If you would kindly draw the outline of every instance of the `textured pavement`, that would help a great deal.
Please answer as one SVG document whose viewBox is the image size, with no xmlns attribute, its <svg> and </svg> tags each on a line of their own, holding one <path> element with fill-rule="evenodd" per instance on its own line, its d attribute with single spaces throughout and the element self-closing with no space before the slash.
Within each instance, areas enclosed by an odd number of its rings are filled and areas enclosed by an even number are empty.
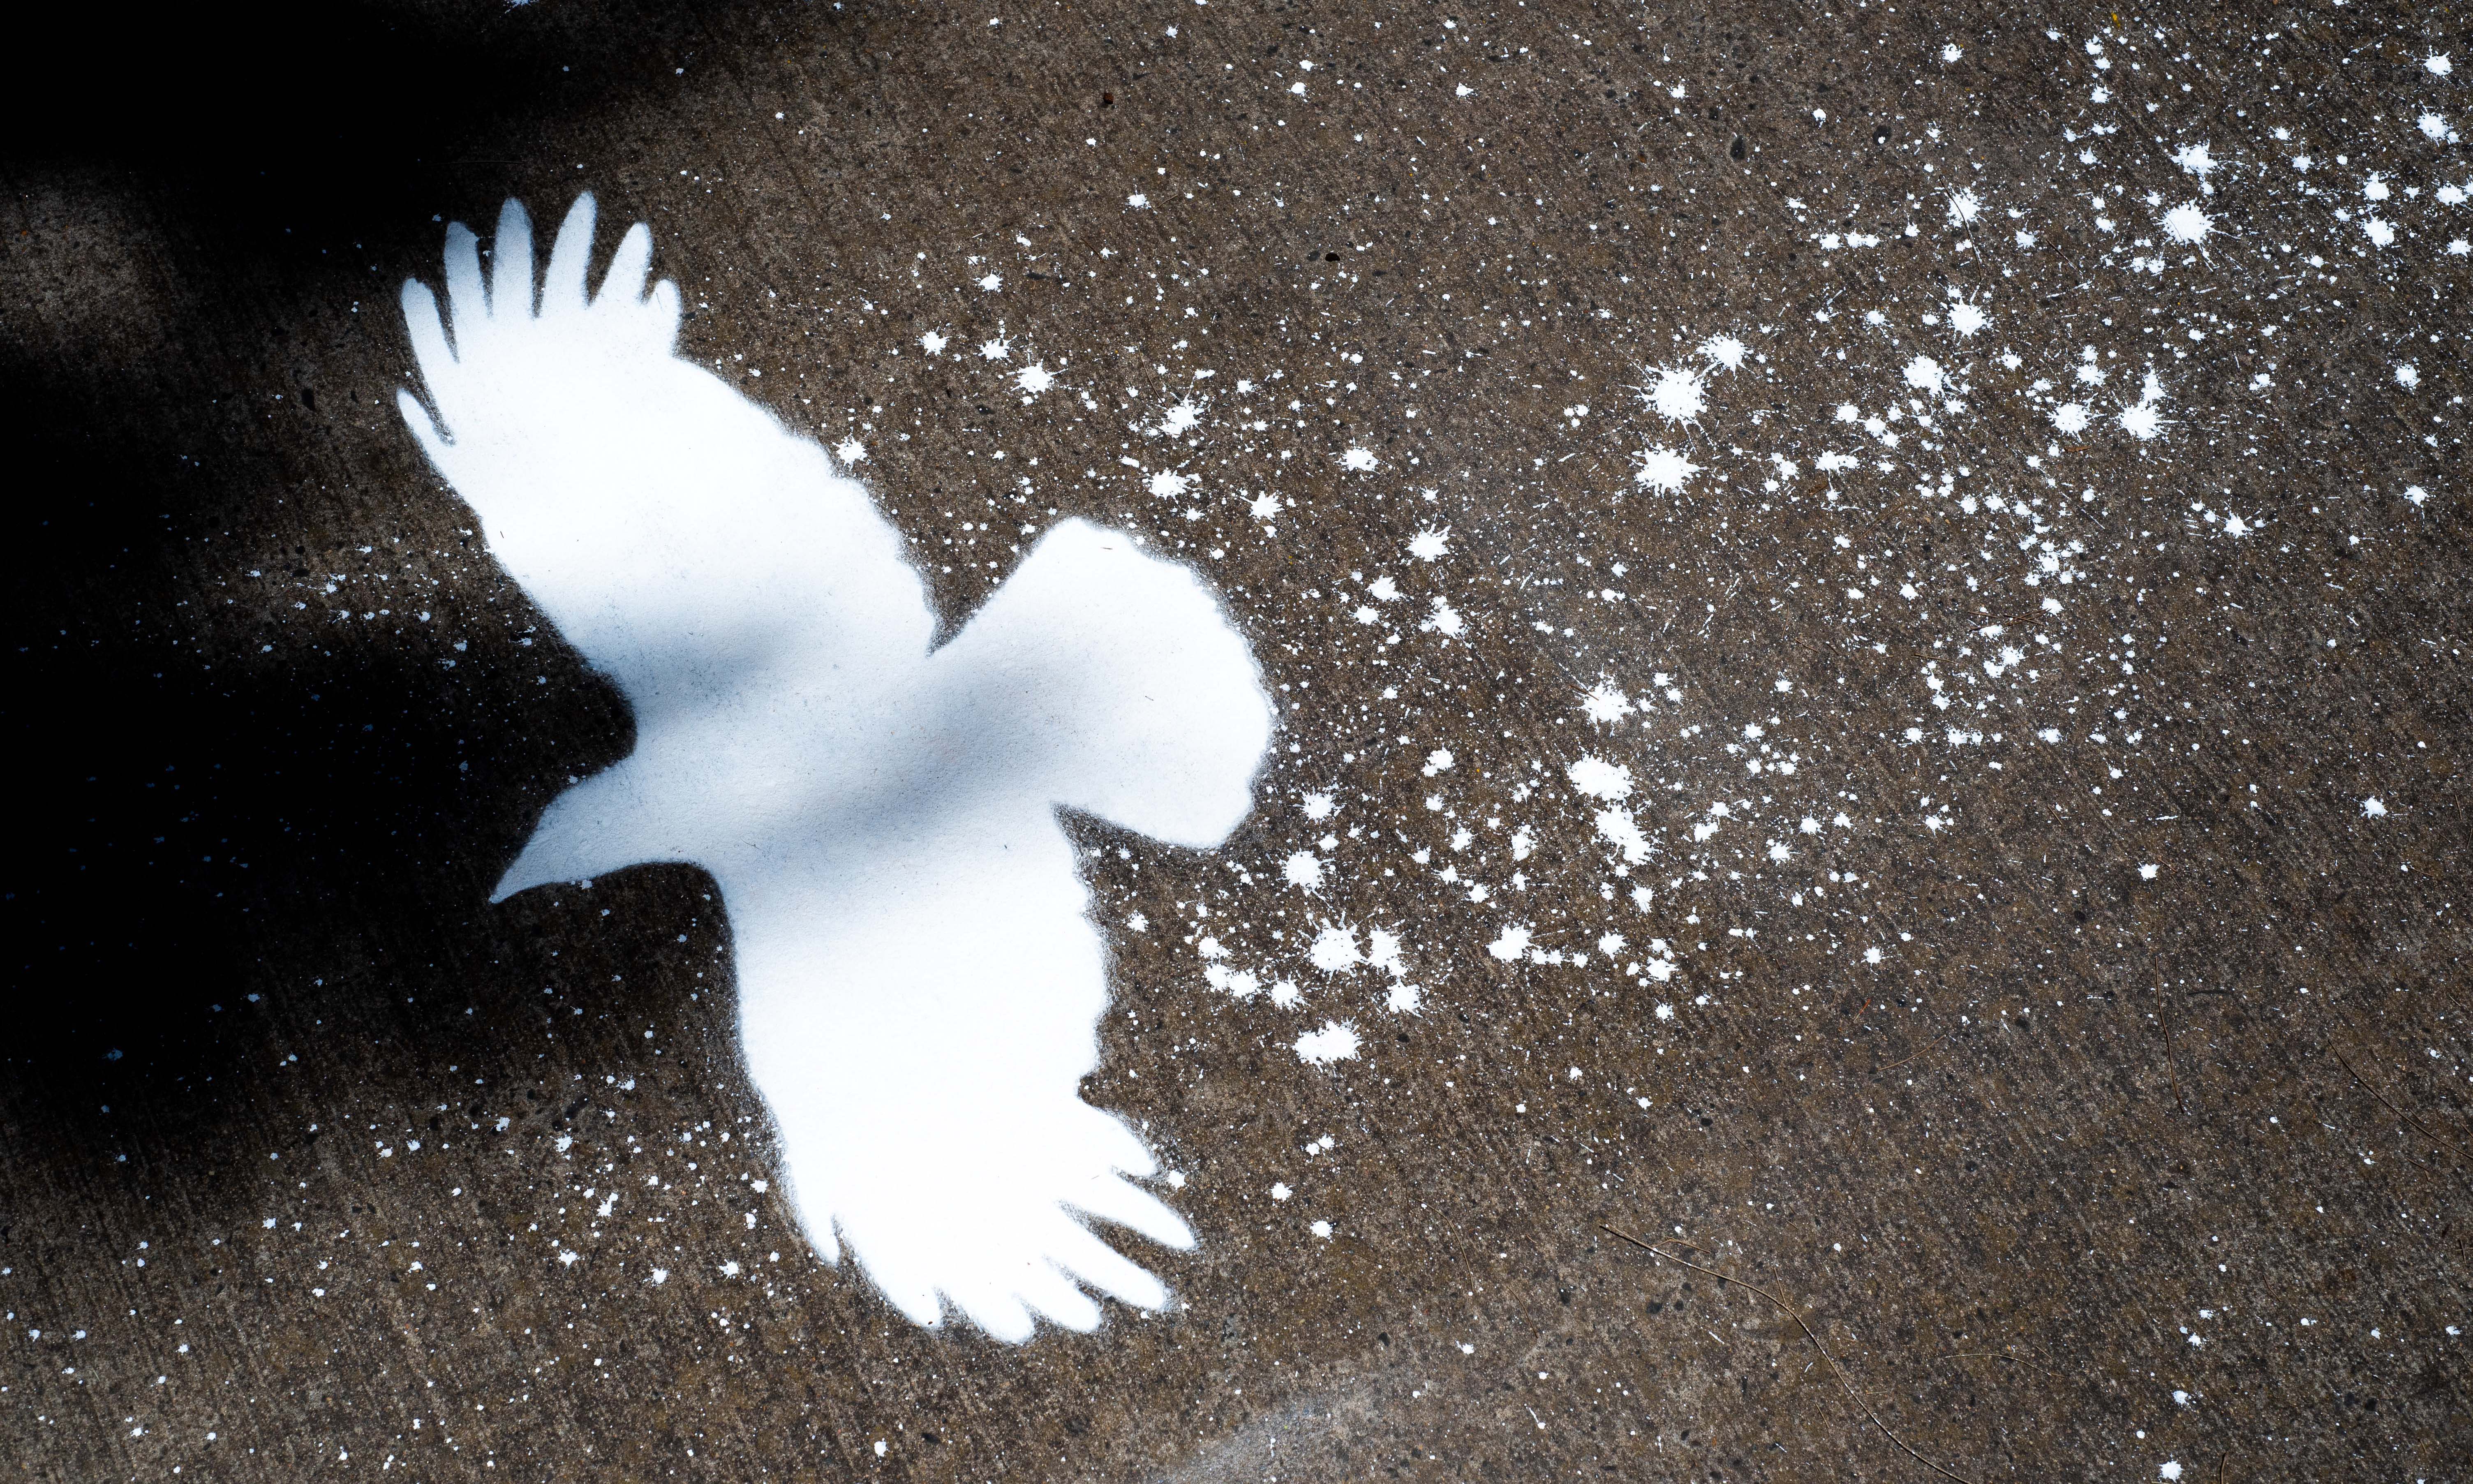
<svg viewBox="0 0 2473 1484">
<path fill-rule="evenodd" d="M 14 966 L 0 1093 L 0 1472 L 32 1479 L 2462 1479 L 2473 1461 L 2466 1359 L 2468 1154 L 2465 366 L 2473 34 L 2445 7 L 1597 7 L 612 5 L 538 2 L 187 16 L 56 15 L 19 55 L 34 87 L 0 107 L 0 363 L 14 449 L 8 719 L 21 765 L 4 907 Z M 628 753 L 628 712 L 503 575 L 395 415 L 412 368 L 396 292 L 514 194 L 545 220 L 590 189 L 605 244 L 642 219 L 689 310 L 681 349 L 857 465 L 956 623 L 1054 519 L 1085 515 L 1200 568 L 1251 639 L 1283 715 L 1254 816 L 1224 850 L 1186 853 L 1076 822 L 1116 994 L 1085 1097 L 1140 1129 L 1199 1247 L 1142 1250 L 1178 1306 L 1015 1347 L 911 1324 L 796 1232 L 733 1042 L 728 923 L 701 872 L 669 866 L 486 903 L 553 791 Z"/>
</svg>

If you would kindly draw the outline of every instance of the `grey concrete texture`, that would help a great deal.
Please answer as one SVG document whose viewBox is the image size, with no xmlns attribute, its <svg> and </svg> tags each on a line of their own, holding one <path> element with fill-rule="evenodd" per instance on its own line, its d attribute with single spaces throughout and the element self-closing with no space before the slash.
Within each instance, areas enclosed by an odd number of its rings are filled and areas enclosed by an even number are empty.
<svg viewBox="0 0 2473 1484">
<path fill-rule="evenodd" d="M 29 47 L 0 145 L 0 354 L 12 432 L 11 1012 L 0 1090 L 0 1472 L 24 1479 L 2462 1479 L 2473 1463 L 2467 1376 L 2466 688 L 2465 317 L 2470 36 L 2450 7 L 1597 6 L 580 4 L 542 0 L 132 18 L 54 15 Z M 393 410 L 412 372 L 396 290 L 514 194 L 542 221 L 595 191 L 604 251 L 639 219 L 689 307 L 681 348 L 828 447 L 851 438 L 949 622 L 969 615 L 1046 523 L 1082 515 L 1198 565 L 1252 640 L 1283 713 L 1254 817 L 1223 851 L 1181 852 L 1077 821 L 1116 993 L 1086 1093 L 1159 1149 L 1197 1249 L 1142 1248 L 1177 1306 L 1014 1347 L 912 1325 L 797 1232 L 732 1039 L 729 923 L 700 871 L 670 866 L 486 902 L 549 797 L 630 749 L 627 709 L 507 581 Z M 1309 961 L 1331 927 L 1401 937 L 1405 974 Z M 1329 1020 L 1358 1032 L 1356 1056 L 1312 1065 L 1293 1042 Z M 1299 986 L 1296 1006 L 1212 986 L 1212 964 Z M 1575 789 L 1585 756 L 1629 770 L 1628 799 Z"/>
</svg>

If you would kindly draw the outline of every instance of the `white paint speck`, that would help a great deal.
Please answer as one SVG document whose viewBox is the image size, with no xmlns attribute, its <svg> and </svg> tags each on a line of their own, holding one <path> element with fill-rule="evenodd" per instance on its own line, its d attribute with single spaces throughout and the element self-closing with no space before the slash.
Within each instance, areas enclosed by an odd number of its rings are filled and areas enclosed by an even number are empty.
<svg viewBox="0 0 2473 1484">
<path fill-rule="evenodd" d="M 1706 407 L 1704 373 L 1693 367 L 1655 369 L 1645 399 L 1658 415 L 1674 423 L 1695 419 Z"/>
<path fill-rule="evenodd" d="M 1328 1065 L 1335 1061 L 1353 1059 L 1357 1055 L 1361 1041 L 1357 1030 L 1346 1022 L 1327 1020 L 1320 1029 L 1300 1035 L 1294 1048 L 1300 1060 L 1309 1065 Z"/>
<path fill-rule="evenodd" d="M 2171 240 L 2184 245 L 2195 246 L 2203 242 L 2213 229 L 2213 221 L 2196 202 L 2184 202 L 2167 210 L 2159 220 L 2160 227 Z"/>
<path fill-rule="evenodd" d="M 1309 952 L 1309 961 L 1317 969 L 1327 973 L 1336 973 L 1352 969 L 1363 960 L 1356 939 L 1355 927 L 1343 923 L 1328 923 L 1319 929 Z"/>
<path fill-rule="evenodd" d="M 1599 758 L 1593 754 L 1585 754 L 1569 766 L 1568 775 L 1573 785 L 1585 796 L 1607 802 L 1621 802 L 1632 793 L 1634 779 L 1628 767 Z"/>
<path fill-rule="evenodd" d="M 1699 467 L 1690 461 L 1682 451 L 1663 445 L 1651 445 L 1639 454 L 1639 467 L 1634 475 L 1636 484 L 1645 489 L 1665 493 L 1679 493 L 1692 475 L 1699 471 Z"/>
<path fill-rule="evenodd" d="M 1595 686 L 1582 697 L 1581 709 L 1592 725 L 1606 726 L 1618 724 L 1636 708 L 1630 698 L 1609 679 L 1601 678 Z"/>
</svg>

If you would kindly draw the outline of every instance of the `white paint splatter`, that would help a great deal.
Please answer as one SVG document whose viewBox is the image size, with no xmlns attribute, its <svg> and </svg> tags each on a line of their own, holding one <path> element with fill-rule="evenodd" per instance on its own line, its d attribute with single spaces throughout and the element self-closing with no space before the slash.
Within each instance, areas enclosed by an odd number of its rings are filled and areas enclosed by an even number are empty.
<svg viewBox="0 0 2473 1484">
<path fill-rule="evenodd" d="M 1961 188 L 1951 194 L 1948 203 L 1948 219 L 1953 226 L 1971 226 L 1980 216 L 1981 208 L 1981 199 L 1974 190 Z"/>
<path fill-rule="evenodd" d="M 1606 802 L 1620 802 L 1628 798 L 1633 789 L 1633 778 L 1628 767 L 1601 759 L 1593 754 L 1586 754 L 1568 767 L 1568 775 L 1573 785 L 1583 795 Z"/>
<path fill-rule="evenodd" d="M 1343 453 L 1341 460 L 1342 466 L 1354 471 L 1364 472 L 1371 471 L 1378 467 L 1379 462 L 1375 454 L 1370 450 L 1361 446 L 1352 446 Z"/>
<path fill-rule="evenodd" d="M 1700 467 L 1691 462 L 1682 451 L 1662 445 L 1652 445 L 1638 455 L 1640 466 L 1634 476 L 1636 484 L 1645 489 L 1665 493 L 1680 492 L 1691 476 L 1699 471 Z"/>
<path fill-rule="evenodd" d="M 2196 202 L 2184 202 L 2167 210 L 2159 220 L 2159 226 L 2169 239 L 2180 244 L 2194 246 L 2203 243 L 2213 229 L 2213 221 Z"/>
<path fill-rule="evenodd" d="M 2069 401 L 2054 409 L 2051 415 L 2051 420 L 2055 428 L 2065 435 L 2075 435 L 2083 431 L 2091 421 L 2090 412 L 2083 404 Z"/>
<path fill-rule="evenodd" d="M 933 355 L 941 354 L 949 342 L 947 336 L 937 330 L 931 330 L 920 336 L 920 344 L 926 353 Z"/>
<path fill-rule="evenodd" d="M 1532 935 L 1527 924 L 1505 924 L 1497 939 L 1488 945 L 1488 952 L 1499 961 L 1513 962 L 1523 958 L 1529 950 Z"/>
<path fill-rule="evenodd" d="M 1695 368 L 1682 367 L 1655 370 L 1653 379 L 1644 398 L 1659 416 L 1677 423 L 1693 420 L 1706 408 L 1704 374 Z"/>
<path fill-rule="evenodd" d="M 1431 562 L 1446 555 L 1449 550 L 1450 528 L 1428 527 L 1420 531 L 1408 544 L 1409 554 L 1421 561 Z"/>
<path fill-rule="evenodd" d="M 1326 867 L 1323 860 L 1311 851 L 1300 850 L 1287 855 L 1283 867 L 1283 877 L 1288 884 L 1309 891 L 1319 890 L 1324 883 Z"/>
<path fill-rule="evenodd" d="M 1635 819 L 1624 809 L 1611 807 L 1597 812 L 1594 821 L 1598 836 L 1617 848 L 1626 863 L 1636 865 L 1645 862 L 1649 852 L 1649 846 Z"/>
<path fill-rule="evenodd" d="M 1618 724 L 1636 708 L 1630 698 L 1609 679 L 1601 678 L 1592 689 L 1583 695 L 1581 706 L 1584 714 L 1592 724 L 1605 726 Z"/>
<path fill-rule="evenodd" d="M 1016 373 L 1015 380 L 1019 389 L 1028 395 L 1038 395 L 1053 388 L 1058 378 L 1042 363 L 1032 363 Z"/>
<path fill-rule="evenodd" d="M 1717 334 L 1703 342 L 1699 347 L 1700 353 L 1730 371 L 1739 371 L 1744 363 L 1749 350 L 1744 342 L 1730 334 Z"/>
<path fill-rule="evenodd" d="M 1936 395 L 1946 388 L 1946 373 L 1936 361 L 1928 356 L 1916 355 L 1906 366 L 1903 375 L 1908 386 L 1930 395 Z"/>
<path fill-rule="evenodd" d="M 1355 927 L 1344 923 L 1328 923 L 1319 929 L 1309 952 L 1309 962 L 1326 973 L 1338 973 L 1353 968 L 1362 962 L 1362 955 L 1357 944 Z"/>
<path fill-rule="evenodd" d="M 1342 1060 L 1354 1059 L 1357 1055 L 1361 1042 L 1359 1034 L 1352 1024 L 1328 1019 L 1320 1029 L 1301 1035 L 1295 1042 L 1295 1050 L 1300 1060 L 1309 1065 L 1322 1065 Z"/>
<path fill-rule="evenodd" d="M 2362 802 L 2361 809 L 2364 816 L 2369 818 L 2377 818 L 2386 817 L 2389 811 L 2382 800 L 2376 797 L 2370 797 Z"/>
<path fill-rule="evenodd" d="M 1388 973 L 1396 979 L 1404 976 L 1406 971 L 1404 942 L 1396 932 L 1381 928 L 1371 928 L 1368 935 L 1368 947 L 1364 958 L 1367 966 Z"/>
</svg>

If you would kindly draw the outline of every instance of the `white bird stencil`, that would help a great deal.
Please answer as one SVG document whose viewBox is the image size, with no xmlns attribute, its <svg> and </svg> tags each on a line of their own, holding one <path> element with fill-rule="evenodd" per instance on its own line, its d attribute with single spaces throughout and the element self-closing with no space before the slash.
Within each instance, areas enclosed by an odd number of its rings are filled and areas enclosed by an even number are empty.
<svg viewBox="0 0 2473 1484">
<path fill-rule="evenodd" d="M 1245 817 L 1273 714 L 1247 643 L 1191 570 L 1140 553 L 1131 538 L 1068 518 L 1044 534 L 1010 578 L 945 645 L 900 533 L 824 450 L 674 350 L 681 302 L 670 281 L 644 291 L 653 239 L 641 223 L 624 234 L 598 295 L 587 293 L 595 207 L 587 194 L 561 226 L 536 299 L 531 224 L 519 202 L 505 203 L 486 281 L 478 239 L 459 223 L 445 232 L 446 314 L 419 280 L 404 284 L 402 309 L 430 406 L 401 391 L 399 410 L 435 467 L 479 515 L 492 552 L 576 649 L 620 687 L 636 721 L 634 754 L 553 801 L 492 898 L 649 862 L 695 863 L 717 880 L 732 929 L 745 1066 L 772 1113 L 793 1206 L 817 1250 L 836 1263 L 844 1244 L 889 1300 L 923 1326 L 953 1309 L 999 1339 L 1026 1341 L 1040 1318 L 1086 1331 L 1101 1319 L 1085 1284 L 1142 1308 L 1165 1304 L 1165 1288 L 1086 1227 L 1095 1218 L 1181 1250 L 1194 1241 L 1184 1220 L 1135 1182 L 1157 1172 L 1154 1158 L 1123 1121 L 1080 1100 L 1108 997 L 1105 960 L 1059 807 L 1077 809 L 1180 847 L 1214 847 Z"/>
</svg>

